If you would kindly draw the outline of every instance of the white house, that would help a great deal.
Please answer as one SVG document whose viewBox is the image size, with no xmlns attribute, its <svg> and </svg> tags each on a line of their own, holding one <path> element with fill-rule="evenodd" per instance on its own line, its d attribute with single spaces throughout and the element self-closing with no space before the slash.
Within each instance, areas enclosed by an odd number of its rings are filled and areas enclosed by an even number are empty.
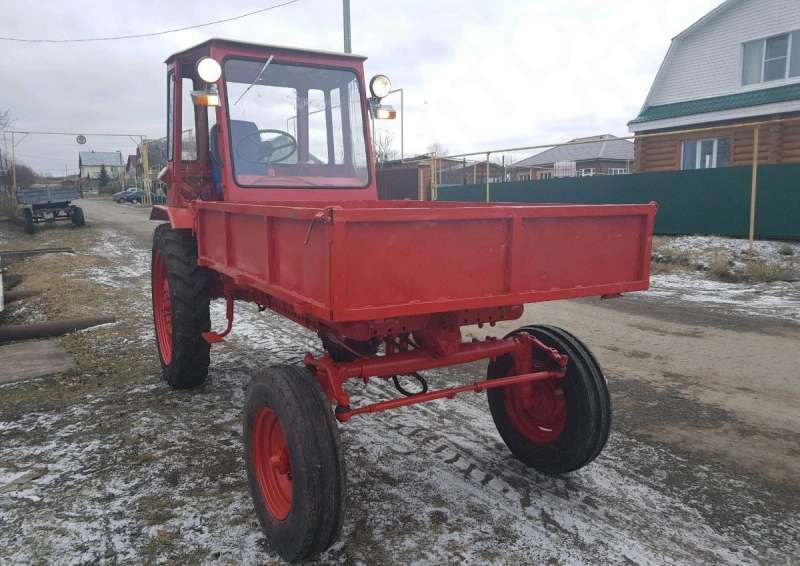
<svg viewBox="0 0 800 566">
<path fill-rule="evenodd" d="M 120 178 L 125 166 L 123 161 L 121 152 L 107 152 L 81 151 L 79 154 L 79 162 L 80 178 L 84 178 L 98 179 L 102 168 L 105 167 L 109 178 L 116 179 Z"/>
<path fill-rule="evenodd" d="M 647 171 L 706 168 L 752 164 L 754 128 L 741 128 L 742 124 L 763 123 L 759 128 L 759 162 L 772 163 L 800 162 L 800 120 L 790 120 L 800 116 L 800 0 L 727 0 L 673 39 L 638 116 L 629 123 L 630 130 L 636 134 L 636 170 Z M 643 133 L 695 130 L 703 128 L 702 132 L 679 133 L 673 136 L 639 137 Z"/>
</svg>

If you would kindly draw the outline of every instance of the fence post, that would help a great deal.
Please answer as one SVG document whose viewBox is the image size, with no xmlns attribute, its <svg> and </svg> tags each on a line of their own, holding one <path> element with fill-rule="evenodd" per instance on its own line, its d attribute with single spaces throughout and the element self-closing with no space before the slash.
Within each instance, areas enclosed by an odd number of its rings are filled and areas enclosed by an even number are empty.
<svg viewBox="0 0 800 566">
<path fill-rule="evenodd" d="M 753 246 L 755 223 L 757 195 L 758 152 L 759 150 L 759 126 L 754 127 L 753 157 L 751 187 L 750 213 L 749 232 L 749 252 L 752 256 L 753 250 Z"/>
<path fill-rule="evenodd" d="M 487 203 L 490 202 L 490 190 L 489 186 L 490 164 L 490 153 L 488 152 L 486 153 L 485 176 L 485 198 Z"/>
<path fill-rule="evenodd" d="M 430 166 L 431 173 L 430 176 L 430 200 L 434 201 L 438 200 L 437 196 L 436 183 L 436 174 L 435 169 L 436 165 L 435 161 L 436 161 L 435 155 L 431 155 Z"/>
</svg>

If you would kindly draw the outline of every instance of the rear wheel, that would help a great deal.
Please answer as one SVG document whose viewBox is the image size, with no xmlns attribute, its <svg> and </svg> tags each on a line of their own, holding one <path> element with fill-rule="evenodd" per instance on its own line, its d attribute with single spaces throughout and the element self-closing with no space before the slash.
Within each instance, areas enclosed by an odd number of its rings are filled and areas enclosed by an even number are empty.
<svg viewBox="0 0 800 566">
<path fill-rule="evenodd" d="M 167 223 L 156 227 L 153 242 L 151 276 L 153 312 L 156 336 L 163 377 L 173 388 L 184 389 L 201 385 L 207 378 L 210 356 L 210 346 L 201 336 L 210 329 L 209 297 L 207 287 L 208 277 L 206 269 L 197 265 L 196 241 L 189 230 L 174 230 Z"/>
<path fill-rule="evenodd" d="M 339 444 L 338 429 L 329 405 L 317 381 L 308 369 L 296 367 L 276 367 L 257 374 L 247 388 L 244 416 L 245 461 L 249 487 L 258 519 L 270 545 L 283 559 L 290 561 L 302 560 L 322 552 L 335 542 L 342 526 L 345 472 Z"/>
<path fill-rule="evenodd" d="M 24 231 L 29 234 L 33 234 L 35 230 L 32 212 L 29 208 L 22 209 L 22 223 Z"/>
<path fill-rule="evenodd" d="M 85 217 L 82 208 L 77 206 L 71 207 L 71 212 L 70 216 L 72 223 L 76 226 L 80 227 L 85 226 Z"/>
<path fill-rule="evenodd" d="M 488 390 L 487 394 L 491 412 L 499 433 L 513 454 L 525 464 L 547 474 L 556 475 L 576 470 L 590 463 L 603 450 L 609 434 L 611 421 L 611 404 L 605 378 L 599 365 L 586 346 L 572 335 L 560 328 L 548 326 L 526 326 L 515 331 L 508 336 L 527 333 L 569 357 L 565 379 L 514 385 Z M 510 376 L 516 373 L 513 356 L 509 354 L 498 358 L 490 363 L 488 373 L 489 379 Z M 534 354 L 534 369 L 548 369 L 548 360 L 542 355 L 540 360 Z"/>
</svg>

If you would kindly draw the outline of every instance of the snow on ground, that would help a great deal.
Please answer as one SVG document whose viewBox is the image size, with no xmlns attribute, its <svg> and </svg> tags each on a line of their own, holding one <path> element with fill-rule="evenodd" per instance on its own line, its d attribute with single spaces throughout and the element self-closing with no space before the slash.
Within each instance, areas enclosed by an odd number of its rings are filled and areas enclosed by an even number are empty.
<svg viewBox="0 0 800 566">
<path fill-rule="evenodd" d="M 651 286 L 646 298 L 656 298 L 675 303 L 690 302 L 704 304 L 710 307 L 747 316 L 762 316 L 800 322 L 800 284 L 784 282 L 764 283 L 730 283 L 708 279 L 701 273 L 682 273 L 651 275 Z"/>
<path fill-rule="evenodd" d="M 709 253 L 724 252 L 734 256 L 740 256 L 744 254 L 749 254 L 749 241 L 745 239 L 730 238 L 715 236 L 680 236 L 676 237 L 662 237 L 658 239 L 670 248 L 687 252 L 693 255 L 700 256 Z M 800 258 L 800 243 L 768 240 L 753 240 L 753 256 L 759 259 L 773 261 L 778 261 L 787 257 L 793 257 Z M 786 256 L 779 252 L 787 248 L 793 251 L 793 256 Z"/>
<path fill-rule="evenodd" d="M 511 457 L 496 432 L 482 396 L 469 394 L 449 402 L 443 401 L 356 419 L 341 428 L 349 479 L 345 528 L 340 542 L 322 557 L 323 563 L 416 564 L 445 563 L 608 563 L 667 564 L 687 563 L 754 564 L 779 560 L 800 534 L 797 522 L 783 521 L 761 503 L 769 495 L 755 491 L 741 479 L 712 466 L 697 467 L 662 448 L 648 445 L 617 431 L 601 457 L 586 469 L 564 478 L 553 479 L 531 472 Z M 214 352 L 210 384 L 199 392 L 172 392 L 152 374 L 149 382 L 84 398 L 84 402 L 57 413 L 31 413 L 16 421 L 0 421 L 0 476 L 12 478 L 21 470 L 45 466 L 48 472 L 19 491 L 0 497 L 0 555 L 7 564 L 22 564 L 37 560 L 70 564 L 185 559 L 201 564 L 219 563 L 257 564 L 276 560 L 264 547 L 247 493 L 241 461 L 240 413 L 247 376 L 269 364 L 296 363 L 309 349 L 318 350 L 314 335 L 249 305 L 236 309 L 237 324 L 231 337 Z M 354 404 L 378 401 L 390 391 L 375 380 L 367 388 L 352 386 Z M 476 367 L 430 371 L 439 386 L 465 381 Z M 221 303 L 214 304 L 215 324 L 225 318 Z"/>
<path fill-rule="evenodd" d="M 681 236 L 677 237 L 658 237 L 654 243 L 654 256 L 670 258 L 677 251 L 686 264 L 671 272 L 652 274 L 650 289 L 645 295 L 639 295 L 647 300 L 656 299 L 674 303 L 688 302 L 702 304 L 710 309 L 750 316 L 768 317 L 800 323 L 800 282 L 784 280 L 765 282 L 751 281 L 743 274 L 753 262 L 759 262 L 787 275 L 784 279 L 794 279 L 793 275 L 800 273 L 800 243 L 771 241 L 755 241 L 750 256 L 748 240 L 710 236 Z M 741 277 L 740 281 L 721 281 L 709 269 L 712 262 L 720 257 L 729 262 L 733 279 Z"/>
<path fill-rule="evenodd" d="M 150 253 L 146 250 L 142 250 L 138 243 L 131 237 L 110 229 L 104 229 L 98 242 L 87 252 L 91 255 L 98 256 L 107 260 L 107 265 L 91 268 L 78 275 L 85 276 L 98 283 L 106 286 L 118 288 L 127 286 L 131 280 L 150 273 Z"/>
</svg>

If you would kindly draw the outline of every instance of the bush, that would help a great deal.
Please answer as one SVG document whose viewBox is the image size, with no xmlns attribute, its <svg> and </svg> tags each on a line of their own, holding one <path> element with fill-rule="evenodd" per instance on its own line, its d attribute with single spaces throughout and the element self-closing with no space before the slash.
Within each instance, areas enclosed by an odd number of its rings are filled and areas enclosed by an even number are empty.
<svg viewBox="0 0 800 566">
<path fill-rule="evenodd" d="M 709 265 L 709 273 L 711 277 L 723 281 L 728 281 L 730 282 L 738 280 L 738 276 L 733 272 L 731 270 L 733 263 L 727 255 L 719 253 L 715 253 Z"/>
<path fill-rule="evenodd" d="M 747 264 L 745 272 L 746 278 L 752 282 L 774 282 L 783 279 L 785 271 L 783 267 L 777 263 L 765 261 L 752 261 Z"/>
<path fill-rule="evenodd" d="M 779 255 L 786 256 L 794 256 L 795 253 L 793 247 L 788 244 L 782 244 L 778 249 L 777 251 Z"/>
</svg>

